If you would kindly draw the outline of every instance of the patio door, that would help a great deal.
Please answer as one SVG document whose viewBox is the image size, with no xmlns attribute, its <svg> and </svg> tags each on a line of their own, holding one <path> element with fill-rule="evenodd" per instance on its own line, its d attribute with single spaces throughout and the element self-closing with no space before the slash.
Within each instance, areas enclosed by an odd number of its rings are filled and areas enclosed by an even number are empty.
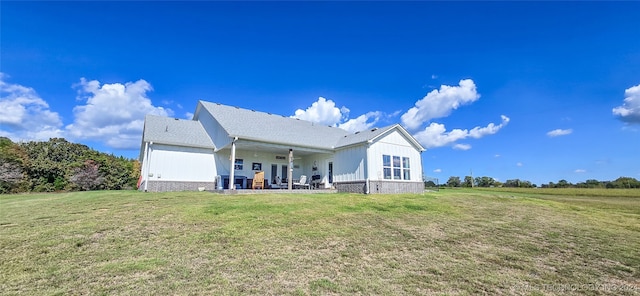
<svg viewBox="0 0 640 296">
<path fill-rule="evenodd" d="M 281 170 L 281 179 L 283 183 L 284 183 L 288 182 L 287 178 L 288 174 L 288 165 L 282 165 Z"/>
<path fill-rule="evenodd" d="M 271 167 L 270 183 L 273 184 L 277 183 L 276 182 L 276 179 L 278 174 L 277 173 L 278 168 L 277 164 L 272 164 Z"/>
<path fill-rule="evenodd" d="M 328 162 L 328 180 L 329 184 L 332 184 L 333 182 L 333 162 Z"/>
</svg>

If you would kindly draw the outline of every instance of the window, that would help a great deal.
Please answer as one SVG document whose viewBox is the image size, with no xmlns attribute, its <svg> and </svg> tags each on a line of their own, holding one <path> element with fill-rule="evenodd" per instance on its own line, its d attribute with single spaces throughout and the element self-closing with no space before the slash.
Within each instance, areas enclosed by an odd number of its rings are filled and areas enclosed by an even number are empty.
<svg viewBox="0 0 640 296">
<path fill-rule="evenodd" d="M 384 179 L 391 179 L 391 156 L 389 155 L 383 155 L 383 165 Z"/>
<path fill-rule="evenodd" d="M 410 180 L 410 162 L 408 157 L 403 157 L 402 159 L 403 177 L 404 180 Z"/>
<path fill-rule="evenodd" d="M 243 170 L 243 159 L 236 159 L 235 162 L 234 169 L 237 170 Z"/>
<path fill-rule="evenodd" d="M 401 175 L 400 157 L 398 156 L 393 156 L 393 179 L 397 179 L 398 180 L 402 178 Z"/>
<path fill-rule="evenodd" d="M 410 158 L 408 157 L 395 156 L 387 155 L 383 155 L 383 175 L 384 179 L 405 180 L 411 180 L 410 169 Z"/>
</svg>

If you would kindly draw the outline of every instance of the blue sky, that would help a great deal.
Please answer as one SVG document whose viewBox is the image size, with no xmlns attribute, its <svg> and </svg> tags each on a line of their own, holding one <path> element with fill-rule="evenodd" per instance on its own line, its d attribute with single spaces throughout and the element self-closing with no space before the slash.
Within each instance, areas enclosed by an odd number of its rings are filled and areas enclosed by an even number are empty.
<svg viewBox="0 0 640 296">
<path fill-rule="evenodd" d="M 56 135 L 98 150 L 135 158 L 138 153 L 144 115 L 151 113 L 188 119 L 199 99 L 311 120 L 352 130 L 401 123 L 428 149 L 423 155 L 424 173 L 445 183 L 449 176 L 489 176 L 502 181 L 518 178 L 541 184 L 565 179 L 574 183 L 588 179 L 611 180 L 621 176 L 640 177 L 640 2 L 237 2 L 20 2 L 2 1 L 0 27 L 0 134 L 15 141 L 44 140 Z"/>
</svg>

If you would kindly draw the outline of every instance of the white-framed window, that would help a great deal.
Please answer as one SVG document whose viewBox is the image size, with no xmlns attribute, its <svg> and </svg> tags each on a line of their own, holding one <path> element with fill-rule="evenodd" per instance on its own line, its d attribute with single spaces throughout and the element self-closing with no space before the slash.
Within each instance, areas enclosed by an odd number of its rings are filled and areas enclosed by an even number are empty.
<svg viewBox="0 0 640 296">
<path fill-rule="evenodd" d="M 383 173 L 384 179 L 391 179 L 391 174 L 392 170 L 391 165 L 391 156 L 389 155 L 383 155 Z"/>
<path fill-rule="evenodd" d="M 393 156 L 393 179 L 398 180 L 402 179 L 401 172 L 401 158 L 398 156 Z"/>
<path fill-rule="evenodd" d="M 411 180 L 410 173 L 410 161 L 408 157 L 402 157 L 403 178 L 405 180 Z"/>
</svg>

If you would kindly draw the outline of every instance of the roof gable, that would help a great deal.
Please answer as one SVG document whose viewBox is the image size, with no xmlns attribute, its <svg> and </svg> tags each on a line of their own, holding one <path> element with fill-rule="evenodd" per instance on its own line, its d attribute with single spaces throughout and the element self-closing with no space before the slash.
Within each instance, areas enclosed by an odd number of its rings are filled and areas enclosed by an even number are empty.
<svg viewBox="0 0 640 296">
<path fill-rule="evenodd" d="M 346 135 L 338 141 L 336 147 L 338 148 L 366 142 L 373 139 L 383 133 L 384 133 L 394 127 L 394 125 L 390 125 L 392 126 L 388 126 L 381 128 L 372 128 L 367 130 L 361 131 Z"/>
<path fill-rule="evenodd" d="M 412 136 L 401 126 L 399 124 L 395 124 L 381 128 L 374 128 L 367 130 L 354 133 L 344 137 L 340 140 L 336 146 L 336 148 L 343 147 L 360 144 L 366 142 L 373 142 L 387 135 L 393 131 L 396 130 L 411 144 L 419 151 L 425 151 L 426 149 Z"/>
</svg>

